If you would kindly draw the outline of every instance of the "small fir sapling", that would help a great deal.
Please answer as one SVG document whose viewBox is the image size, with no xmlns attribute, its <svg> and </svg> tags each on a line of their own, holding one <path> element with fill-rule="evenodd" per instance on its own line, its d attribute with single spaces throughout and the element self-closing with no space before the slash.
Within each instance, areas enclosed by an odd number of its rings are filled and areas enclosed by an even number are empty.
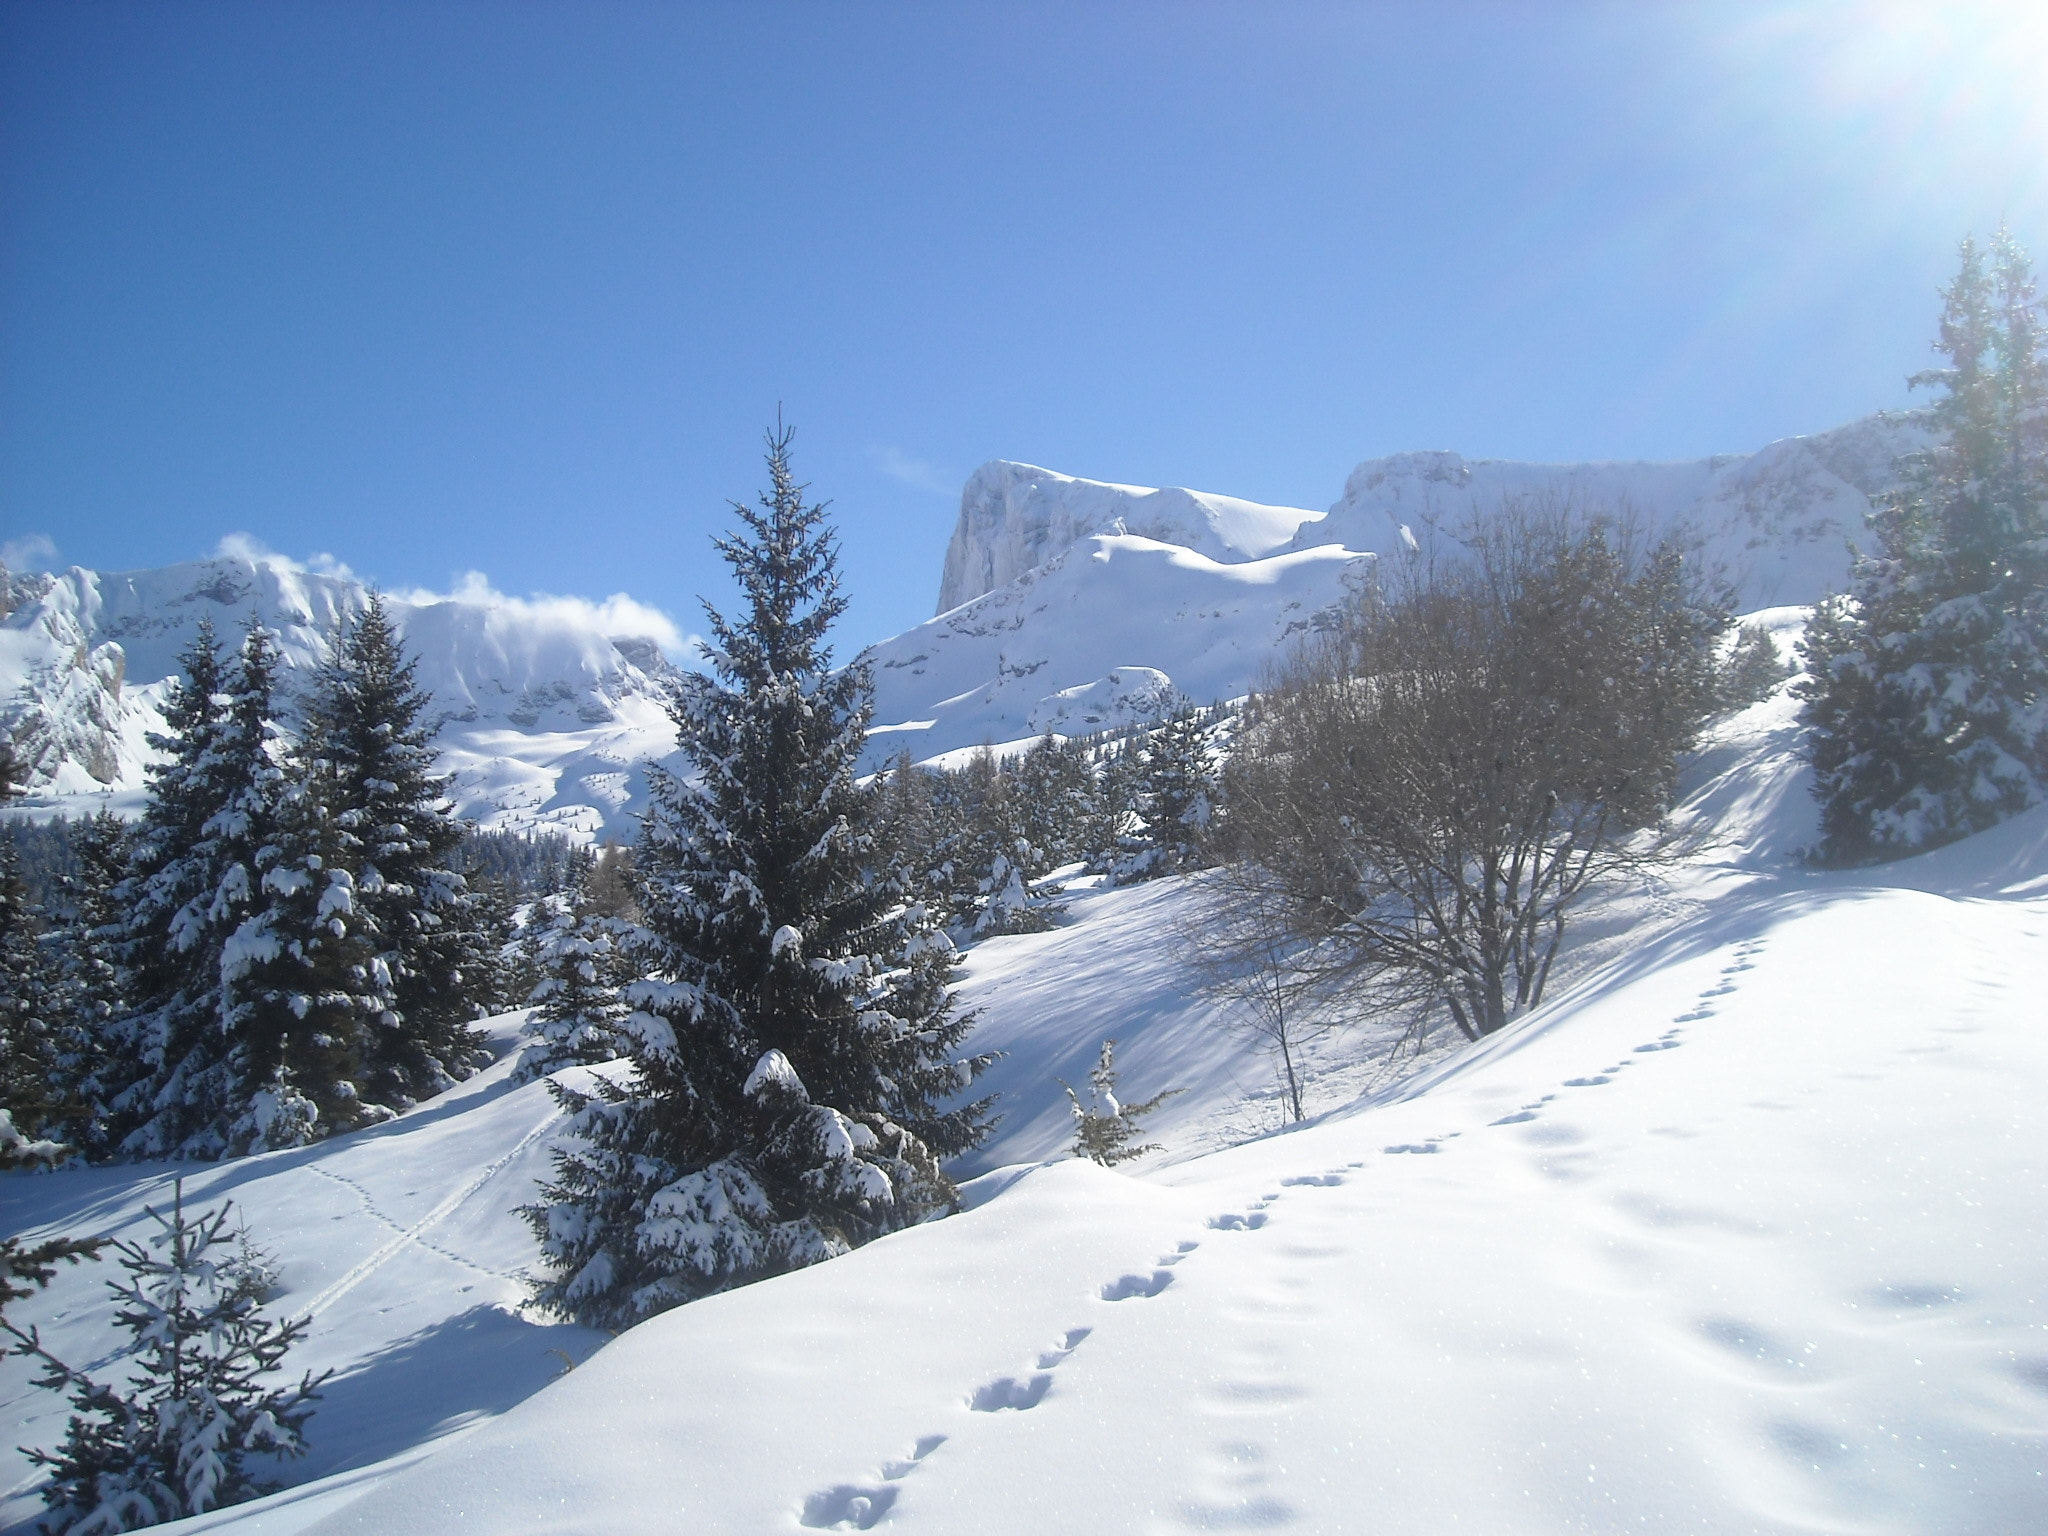
<svg viewBox="0 0 2048 1536">
<path fill-rule="evenodd" d="M 145 1208 L 160 1230 L 145 1242 L 113 1242 L 125 1278 L 107 1282 L 119 1306 L 115 1321 L 134 1337 L 135 1370 L 126 1388 L 97 1381 L 58 1359 L 43 1346 L 37 1332 L 0 1320 L 15 1353 L 41 1362 L 40 1387 L 68 1392 L 75 1411 L 57 1451 L 29 1451 L 30 1460 L 51 1473 L 43 1491 L 46 1530 L 71 1536 L 106 1536 L 235 1504 L 270 1490 L 250 1464 L 252 1457 L 292 1458 L 305 1453 L 304 1427 L 327 1373 L 284 1387 L 264 1385 L 305 1331 L 305 1319 L 277 1324 L 259 1311 L 276 1275 L 271 1263 L 228 1223 L 231 1203 L 192 1216 L 185 1213 L 180 1179 L 169 1215 Z"/>
<path fill-rule="evenodd" d="M 1104 1166 L 1112 1166 L 1160 1149 L 1157 1143 L 1138 1144 L 1142 1129 L 1139 1122 L 1168 1099 L 1185 1090 L 1168 1089 L 1138 1103 L 1127 1105 L 1117 1099 L 1117 1070 L 1114 1060 L 1115 1039 L 1104 1039 L 1096 1066 L 1090 1071 L 1090 1100 L 1085 1103 L 1073 1087 L 1062 1080 L 1075 1122 L 1075 1155 L 1088 1158 Z"/>
</svg>

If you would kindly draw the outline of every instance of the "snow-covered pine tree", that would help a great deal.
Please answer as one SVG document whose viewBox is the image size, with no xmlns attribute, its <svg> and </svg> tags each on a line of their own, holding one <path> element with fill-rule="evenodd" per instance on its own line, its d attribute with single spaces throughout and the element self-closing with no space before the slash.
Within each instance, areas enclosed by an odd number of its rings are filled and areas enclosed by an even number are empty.
<svg viewBox="0 0 2048 1536">
<path fill-rule="evenodd" d="M 569 1066 L 610 1061 L 620 1054 L 616 1027 L 627 1011 L 620 998 L 620 984 L 626 979 L 615 939 L 617 922 L 593 910 L 587 895 L 588 865 L 570 889 L 536 903 L 535 963 L 541 973 L 528 998 L 531 1010 L 527 1031 L 533 1041 L 522 1052 L 514 1078 L 525 1082 Z"/>
<path fill-rule="evenodd" d="M 1739 627 L 1717 671 L 1714 688 L 1722 708 L 1739 709 L 1767 698 L 1794 670 L 1783 659 L 1770 632 L 1759 624 L 1746 624 Z"/>
<path fill-rule="evenodd" d="M 1148 878 L 1199 865 L 1215 813 L 1217 780 L 1204 711 L 1184 703 L 1155 729 L 1143 752 L 1138 783 L 1139 809 L 1146 825 L 1119 872 L 1124 878 Z"/>
<path fill-rule="evenodd" d="M 47 1469 L 45 1530 L 82 1536 L 128 1531 L 238 1503 L 269 1490 L 250 1465 L 251 1457 L 295 1457 L 305 1452 L 303 1429 L 325 1376 L 304 1375 L 296 1386 L 266 1385 L 305 1328 L 305 1320 L 276 1324 L 259 1310 L 276 1277 L 268 1260 L 228 1225 L 231 1204 L 188 1217 L 179 1180 L 170 1215 L 146 1208 L 160 1230 L 145 1242 L 114 1242 L 125 1277 L 107 1282 L 119 1308 L 114 1321 L 133 1336 L 136 1368 L 128 1390 L 94 1380 L 50 1354 L 35 1332 L 0 1320 L 18 1353 L 41 1362 L 40 1387 L 69 1393 L 75 1411 L 59 1449 L 30 1451 L 30 1461 Z"/>
<path fill-rule="evenodd" d="M 331 817 L 340 861 L 353 877 L 357 909 L 390 977 L 393 1005 L 368 1040 L 363 1089 L 366 1099 L 401 1110 L 471 1074 L 487 1059 L 472 1023 L 478 1010 L 466 972 L 488 941 L 461 876 L 449 865 L 463 835 L 445 795 L 449 780 L 433 773 L 432 731 L 423 718 L 431 698 L 415 682 L 416 661 L 407 655 L 378 595 L 340 636 L 308 696 L 300 751 L 312 789 Z"/>
<path fill-rule="evenodd" d="M 1112 873 L 1124 856 L 1124 844 L 1141 820 L 1139 810 L 1139 749 L 1132 739 L 1125 737 L 1101 741 L 1091 753 L 1094 782 L 1092 809 L 1083 831 L 1079 855 L 1094 873 Z"/>
<path fill-rule="evenodd" d="M 1073 1087 L 1062 1080 L 1075 1124 L 1075 1156 L 1086 1157 L 1102 1166 L 1112 1166 L 1160 1149 L 1158 1144 L 1140 1144 L 1143 1131 L 1140 1122 L 1168 1099 L 1184 1090 L 1170 1088 L 1138 1103 L 1125 1105 L 1116 1096 L 1119 1072 L 1114 1060 L 1115 1039 L 1103 1040 L 1098 1061 L 1090 1073 L 1090 1095 L 1086 1104 Z"/>
<path fill-rule="evenodd" d="M 202 915 L 213 889 L 212 871 L 199 849 L 205 825 L 226 800 L 227 786 L 218 756 L 223 729 L 221 657 L 212 624 L 202 616 L 191 644 L 178 658 L 182 674 L 173 679 L 162 711 L 167 729 L 148 738 L 160 759 L 147 768 L 149 794 L 128 849 L 126 873 L 115 892 L 123 923 L 115 943 L 116 962 L 128 979 L 128 1008 L 108 1023 L 108 1047 L 83 1085 L 84 1095 L 107 1108 L 100 1137 L 111 1150 L 127 1150 L 126 1143 L 152 1116 L 152 1080 L 161 1068 L 165 1039 L 193 1028 L 192 1018 L 218 1017 L 218 949 L 196 943 Z"/>
<path fill-rule="evenodd" d="M 1031 872 L 1037 876 L 1082 856 L 1086 829 L 1096 812 L 1095 782 L 1084 746 L 1046 731 L 1016 762 L 1011 776 L 1020 830 L 1044 862 Z"/>
<path fill-rule="evenodd" d="M 1963 242 L 1958 276 L 1946 291 L 1936 348 L 1949 362 L 1910 381 L 1943 391 L 1932 410 L 1937 444 L 1906 463 L 1905 484 L 1872 515 L 1880 552 L 1856 567 L 1852 604 L 1831 603 L 1805 638 L 1805 716 L 1822 815 L 1821 859 L 1845 864 L 1892 857 L 1976 832 L 2041 799 L 2048 788 L 2048 373 L 2031 264 L 2003 229 L 1986 255 L 1970 240 Z"/>
<path fill-rule="evenodd" d="M 31 1161 L 48 1161 L 63 1154 L 63 1097 L 55 1080 L 61 1047 L 61 991 L 54 957 L 46 941 L 43 914 L 20 875 L 15 839 L 0 830 L 0 1118 L 6 1119 L 6 1137 L 0 1137 L 0 1167 Z M 14 755 L 14 743 L 0 732 L 0 800 L 16 796 L 23 773 Z"/>
<path fill-rule="evenodd" d="M 257 901 L 224 949 L 222 960 L 226 1025 L 237 1045 L 241 1108 L 227 1131 L 227 1150 L 238 1155 L 299 1145 L 392 1117 L 391 1108 L 365 1099 L 361 1089 L 369 1037 L 394 1014 L 391 978 L 360 905 L 346 841 L 321 793 L 323 785 L 314 766 L 296 758 L 274 810 L 270 836 L 256 854 Z"/>
<path fill-rule="evenodd" d="M 110 811 L 103 810 L 74 824 L 71 840 L 79 868 L 59 881 L 63 909 L 56 930 L 60 1023 L 52 1086 L 65 1118 L 59 1136 L 80 1149 L 89 1160 L 106 1154 L 106 1108 L 94 1098 L 94 1088 L 107 1078 L 110 1031 L 128 1004 L 127 980 L 117 953 L 124 919 L 115 891 L 127 871 L 128 825 Z"/>
<path fill-rule="evenodd" d="M 50 1145 L 49 1135 L 62 1119 L 60 1096 L 52 1086 L 59 1054 L 58 979 L 51 954 L 44 940 L 44 914 L 32 900 L 20 872 L 14 836 L 0 830 L 0 1113 L 6 1116 L 13 1135 L 0 1148 L 0 1167 L 29 1155 L 21 1149 Z M 0 731 L 0 800 L 16 795 L 22 774 L 10 740 Z"/>
<path fill-rule="evenodd" d="M 734 504 L 743 529 L 716 542 L 744 592 L 746 611 L 733 622 L 708 605 L 711 672 L 679 678 L 669 698 L 687 774 L 650 767 L 650 803 L 637 856 L 643 923 L 636 956 L 652 975 L 626 989 L 633 1011 L 618 1027 L 633 1072 L 587 1096 L 558 1087 L 576 1138 L 557 1156 L 556 1178 L 530 1212 L 549 1272 L 537 1291 L 543 1303 L 599 1326 L 622 1327 L 677 1304 L 821 1259 L 953 1207 L 956 1196 L 937 1159 L 976 1145 L 989 1126 L 986 1101 L 946 1109 L 989 1060 L 959 1053 L 967 1022 L 953 1014 L 945 981 L 953 956 L 918 903 L 906 903 L 881 872 L 869 829 L 876 797 L 854 783 L 872 698 L 865 667 L 832 670 L 825 635 L 842 610 L 832 533 L 790 473 L 788 431 L 768 437 L 770 487 L 757 508 Z"/>
<path fill-rule="evenodd" d="M 206 626 L 184 660 L 188 671 L 165 711 L 172 733 L 153 742 L 171 757 L 158 771 L 119 898 L 130 914 L 121 949 L 137 982 L 137 1012 L 114 1025 L 112 1059 L 141 1065 L 140 1076 L 107 1097 L 119 1151 L 128 1156 L 216 1158 L 235 1150 L 231 1130 L 244 1117 L 256 1088 L 230 1024 L 231 1001 L 221 979 L 230 940 L 261 903 L 259 857 L 272 846 L 285 776 L 273 750 L 273 694 L 278 656 L 274 640 L 260 624 L 251 624 L 235 664 L 223 675 Z"/>
</svg>

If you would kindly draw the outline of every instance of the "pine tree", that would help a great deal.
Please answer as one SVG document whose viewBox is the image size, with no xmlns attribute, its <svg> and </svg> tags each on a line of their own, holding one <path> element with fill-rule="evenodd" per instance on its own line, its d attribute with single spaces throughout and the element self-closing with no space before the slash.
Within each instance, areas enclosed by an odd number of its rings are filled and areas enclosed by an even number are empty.
<svg viewBox="0 0 2048 1536">
<path fill-rule="evenodd" d="M 1080 853 L 1092 873 L 1112 873 L 1124 857 L 1124 846 L 1142 820 L 1139 809 L 1139 781 L 1140 755 L 1129 738 L 1102 742 L 1093 755 L 1094 795 Z"/>
<path fill-rule="evenodd" d="M 65 1120 L 60 1135 L 90 1158 L 106 1155 L 106 1109 L 93 1092 L 107 1078 L 113 1023 L 126 1012 L 129 989 L 118 951 L 124 917 L 115 892 L 127 869 L 129 834 L 124 820 L 104 810 L 74 825 L 72 840 L 79 868 L 59 882 L 64 908 L 56 936 L 60 1023 L 52 1083 Z"/>
<path fill-rule="evenodd" d="M 322 793 L 323 781 L 298 760 L 274 810 L 269 836 L 254 858 L 260 897 L 223 950 L 227 1029 L 236 1041 L 241 1078 L 240 1109 L 227 1134 L 228 1149 L 239 1154 L 298 1145 L 392 1117 L 390 1107 L 365 1099 L 361 1086 L 370 1036 L 393 1016 L 393 985 L 362 907 L 346 841 Z"/>
<path fill-rule="evenodd" d="M 431 699 L 415 682 L 416 660 L 407 657 L 379 596 L 373 594 L 317 675 L 306 706 L 301 752 L 313 793 L 330 816 L 337 858 L 354 880 L 356 908 L 388 974 L 393 999 L 372 1029 L 366 1048 L 364 1094 L 377 1103 L 401 1110 L 469 1075 L 488 1059 L 471 1024 L 478 1010 L 467 968 L 488 967 L 487 934 L 461 877 L 450 865 L 463 834 L 445 798 L 448 780 L 433 773 L 432 732 L 423 718 Z"/>
<path fill-rule="evenodd" d="M 832 534 L 790 473 L 786 429 L 769 437 L 770 489 L 757 508 L 733 504 L 743 529 L 715 545 L 736 574 L 747 605 L 737 622 L 708 607 L 711 672 L 679 678 L 669 700 L 688 774 L 650 767 L 650 803 L 637 856 L 644 930 L 637 957 L 652 974 L 626 989 L 633 1011 L 618 1028 L 633 1074 L 583 1095 L 557 1086 L 577 1139 L 557 1157 L 556 1178 L 529 1213 L 551 1273 L 538 1289 L 543 1303 L 601 1326 L 622 1327 L 667 1307 L 832 1255 L 952 1207 L 956 1197 L 937 1160 L 975 1145 L 988 1130 L 986 1102 L 945 1108 L 989 1060 L 957 1055 L 968 1022 L 950 1013 L 951 952 L 919 904 L 902 900 L 872 839 L 876 796 L 854 782 L 872 699 L 864 666 L 832 670 L 824 636 L 843 609 Z"/>
<path fill-rule="evenodd" d="M 1739 626 L 1732 643 L 1718 670 L 1716 690 L 1721 708 L 1739 709 L 1767 698 L 1795 670 L 1784 661 L 1770 632 L 1758 623 Z"/>
<path fill-rule="evenodd" d="M 114 1242 L 125 1279 L 108 1282 L 120 1309 L 114 1320 L 133 1337 L 137 1366 L 131 1390 L 122 1391 L 64 1363 L 43 1347 L 37 1333 L 0 1320 L 17 1353 L 41 1362 L 40 1387 L 69 1393 L 75 1411 L 59 1449 L 29 1452 L 32 1463 L 47 1469 L 45 1530 L 89 1536 L 127 1531 L 242 1502 L 268 1490 L 248 1465 L 252 1456 L 294 1457 L 305 1453 L 303 1430 L 322 1381 L 306 1374 L 294 1388 L 264 1385 L 305 1330 L 305 1320 L 276 1324 L 258 1310 L 275 1281 L 275 1269 L 229 1225 L 230 1204 L 188 1218 L 178 1182 L 170 1215 L 146 1209 L 160 1230 L 146 1242 Z"/>
<path fill-rule="evenodd" d="M 617 1027 L 626 1010 L 620 999 L 622 963 L 615 941 L 616 920 L 599 915 L 589 903 L 586 878 L 570 891 L 543 900 L 547 920 L 538 937 L 535 957 L 541 975 L 527 999 L 532 1009 L 527 1032 L 535 1038 L 523 1052 L 515 1072 L 516 1080 L 525 1081 L 574 1065 L 605 1062 L 619 1056 Z"/>
<path fill-rule="evenodd" d="M 1108 1167 L 1159 1150 L 1158 1144 L 1140 1144 L 1141 1120 L 1182 1090 L 1169 1088 L 1137 1104 L 1123 1105 L 1117 1097 L 1118 1070 L 1114 1061 L 1115 1039 L 1104 1039 L 1097 1064 L 1090 1072 L 1090 1097 L 1086 1104 L 1070 1084 L 1060 1083 L 1068 1096 L 1076 1131 L 1074 1154 Z"/>
<path fill-rule="evenodd" d="M 1986 258 L 1972 241 L 1963 242 L 1959 273 L 1946 292 L 1936 349 L 1950 366 L 1916 375 L 1911 383 L 1943 391 L 1931 412 L 1938 442 L 1906 464 L 1905 484 L 1872 517 L 1880 552 L 1856 567 L 1853 606 L 1833 604 L 1806 640 L 1805 718 L 1822 812 L 1821 858 L 1835 863 L 1892 857 L 1979 831 L 2041 799 L 2048 788 L 2048 378 L 2031 265 L 2012 238 L 2001 230 Z"/>
<path fill-rule="evenodd" d="M 129 981 L 129 1010 L 108 1023 L 108 1048 L 83 1086 L 84 1095 L 107 1107 L 102 1139 L 116 1150 L 131 1150 L 126 1141 L 153 1117 L 153 1079 L 163 1070 L 166 1042 L 218 1011 L 218 951 L 200 942 L 203 911 L 214 890 L 208 863 L 199 850 L 204 827 L 227 797 L 218 753 L 224 726 L 220 697 L 222 673 L 218 643 L 210 621 L 202 617 L 163 707 L 166 730 L 148 737 L 161 760 L 148 767 L 149 795 L 128 850 L 127 873 L 115 891 L 116 905 L 124 915 L 113 953 Z M 141 1150 L 162 1150 L 145 1139 Z"/>
<path fill-rule="evenodd" d="M 234 667 L 222 674 L 210 630 L 203 624 L 165 714 L 172 733 L 152 740 L 171 759 L 154 772 L 151 795 L 118 898 L 131 915 L 122 940 L 122 956 L 137 979 L 138 1011 L 115 1025 L 110 1059 L 142 1070 L 117 1092 L 106 1095 L 119 1150 L 127 1156 L 216 1158 L 240 1150 L 234 1138 L 256 1091 L 232 1026 L 237 1004 L 222 981 L 235 934 L 261 905 L 259 856 L 273 844 L 285 777 L 273 748 L 276 646 L 268 631 L 252 623 Z"/>
<path fill-rule="evenodd" d="M 1130 851 L 1118 873 L 1124 878 L 1148 878 L 1200 865 L 1215 816 L 1217 778 L 1204 713 L 1184 703 L 1158 726 L 1144 749 L 1137 787 L 1138 806 L 1145 823 L 1143 833 L 1129 841 Z"/>
<path fill-rule="evenodd" d="M 64 1115 L 53 1082 L 59 1054 L 59 989 L 55 966 L 44 940 L 45 920 L 20 875 L 14 836 L 0 829 L 0 1115 L 6 1121 L 6 1135 L 0 1138 L 0 1168 L 22 1161 L 47 1160 L 62 1150 L 46 1133 L 56 1129 Z M 0 733 L 0 801 L 17 794 L 22 772 L 9 739 Z"/>
</svg>

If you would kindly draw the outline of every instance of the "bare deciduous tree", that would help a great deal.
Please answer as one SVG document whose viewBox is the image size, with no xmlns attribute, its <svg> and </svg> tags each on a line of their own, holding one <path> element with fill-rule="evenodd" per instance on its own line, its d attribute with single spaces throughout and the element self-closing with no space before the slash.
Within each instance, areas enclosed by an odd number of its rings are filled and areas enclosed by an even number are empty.
<svg viewBox="0 0 2048 1536">
<path fill-rule="evenodd" d="M 1675 545 L 1645 549 L 1624 523 L 1553 509 L 1509 507 L 1450 544 L 1437 539 L 1382 572 L 1342 625 L 1299 652 L 1241 729 L 1226 788 L 1235 808 L 1234 851 L 1243 864 L 1232 881 L 1244 922 L 1277 905 L 1284 930 L 1323 971 L 1441 997 L 1462 1033 L 1476 1040 L 1540 1000 L 1572 906 L 1598 881 L 1670 855 L 1656 831 L 1674 796 L 1677 763 L 1714 703 L 1713 642 L 1728 616 Z"/>
</svg>

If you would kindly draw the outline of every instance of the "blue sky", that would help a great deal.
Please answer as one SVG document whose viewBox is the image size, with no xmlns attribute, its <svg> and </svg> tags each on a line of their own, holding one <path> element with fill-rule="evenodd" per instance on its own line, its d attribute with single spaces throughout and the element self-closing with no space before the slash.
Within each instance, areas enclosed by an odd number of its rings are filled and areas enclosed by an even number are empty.
<svg viewBox="0 0 2048 1536">
<path fill-rule="evenodd" d="M 708 538 L 759 484 L 759 435 L 780 405 L 797 429 L 798 467 L 839 516 L 852 603 L 842 651 L 928 615 L 962 480 L 982 460 L 1007 456 L 1090 476 L 1326 507 L 1360 458 L 1424 446 L 1523 458 L 1662 458 L 1742 450 L 1905 402 L 1960 235 L 2005 220 L 2048 256 L 2048 6 L 2007 5 L 1141 4 L 112 4 L 15 0 L 0 12 L 0 545 L 109 570 L 196 557 L 233 532 L 302 558 L 323 551 L 391 587 L 444 586 L 475 568 L 507 592 L 629 593 L 693 622 L 696 594 L 729 595 Z"/>
</svg>

